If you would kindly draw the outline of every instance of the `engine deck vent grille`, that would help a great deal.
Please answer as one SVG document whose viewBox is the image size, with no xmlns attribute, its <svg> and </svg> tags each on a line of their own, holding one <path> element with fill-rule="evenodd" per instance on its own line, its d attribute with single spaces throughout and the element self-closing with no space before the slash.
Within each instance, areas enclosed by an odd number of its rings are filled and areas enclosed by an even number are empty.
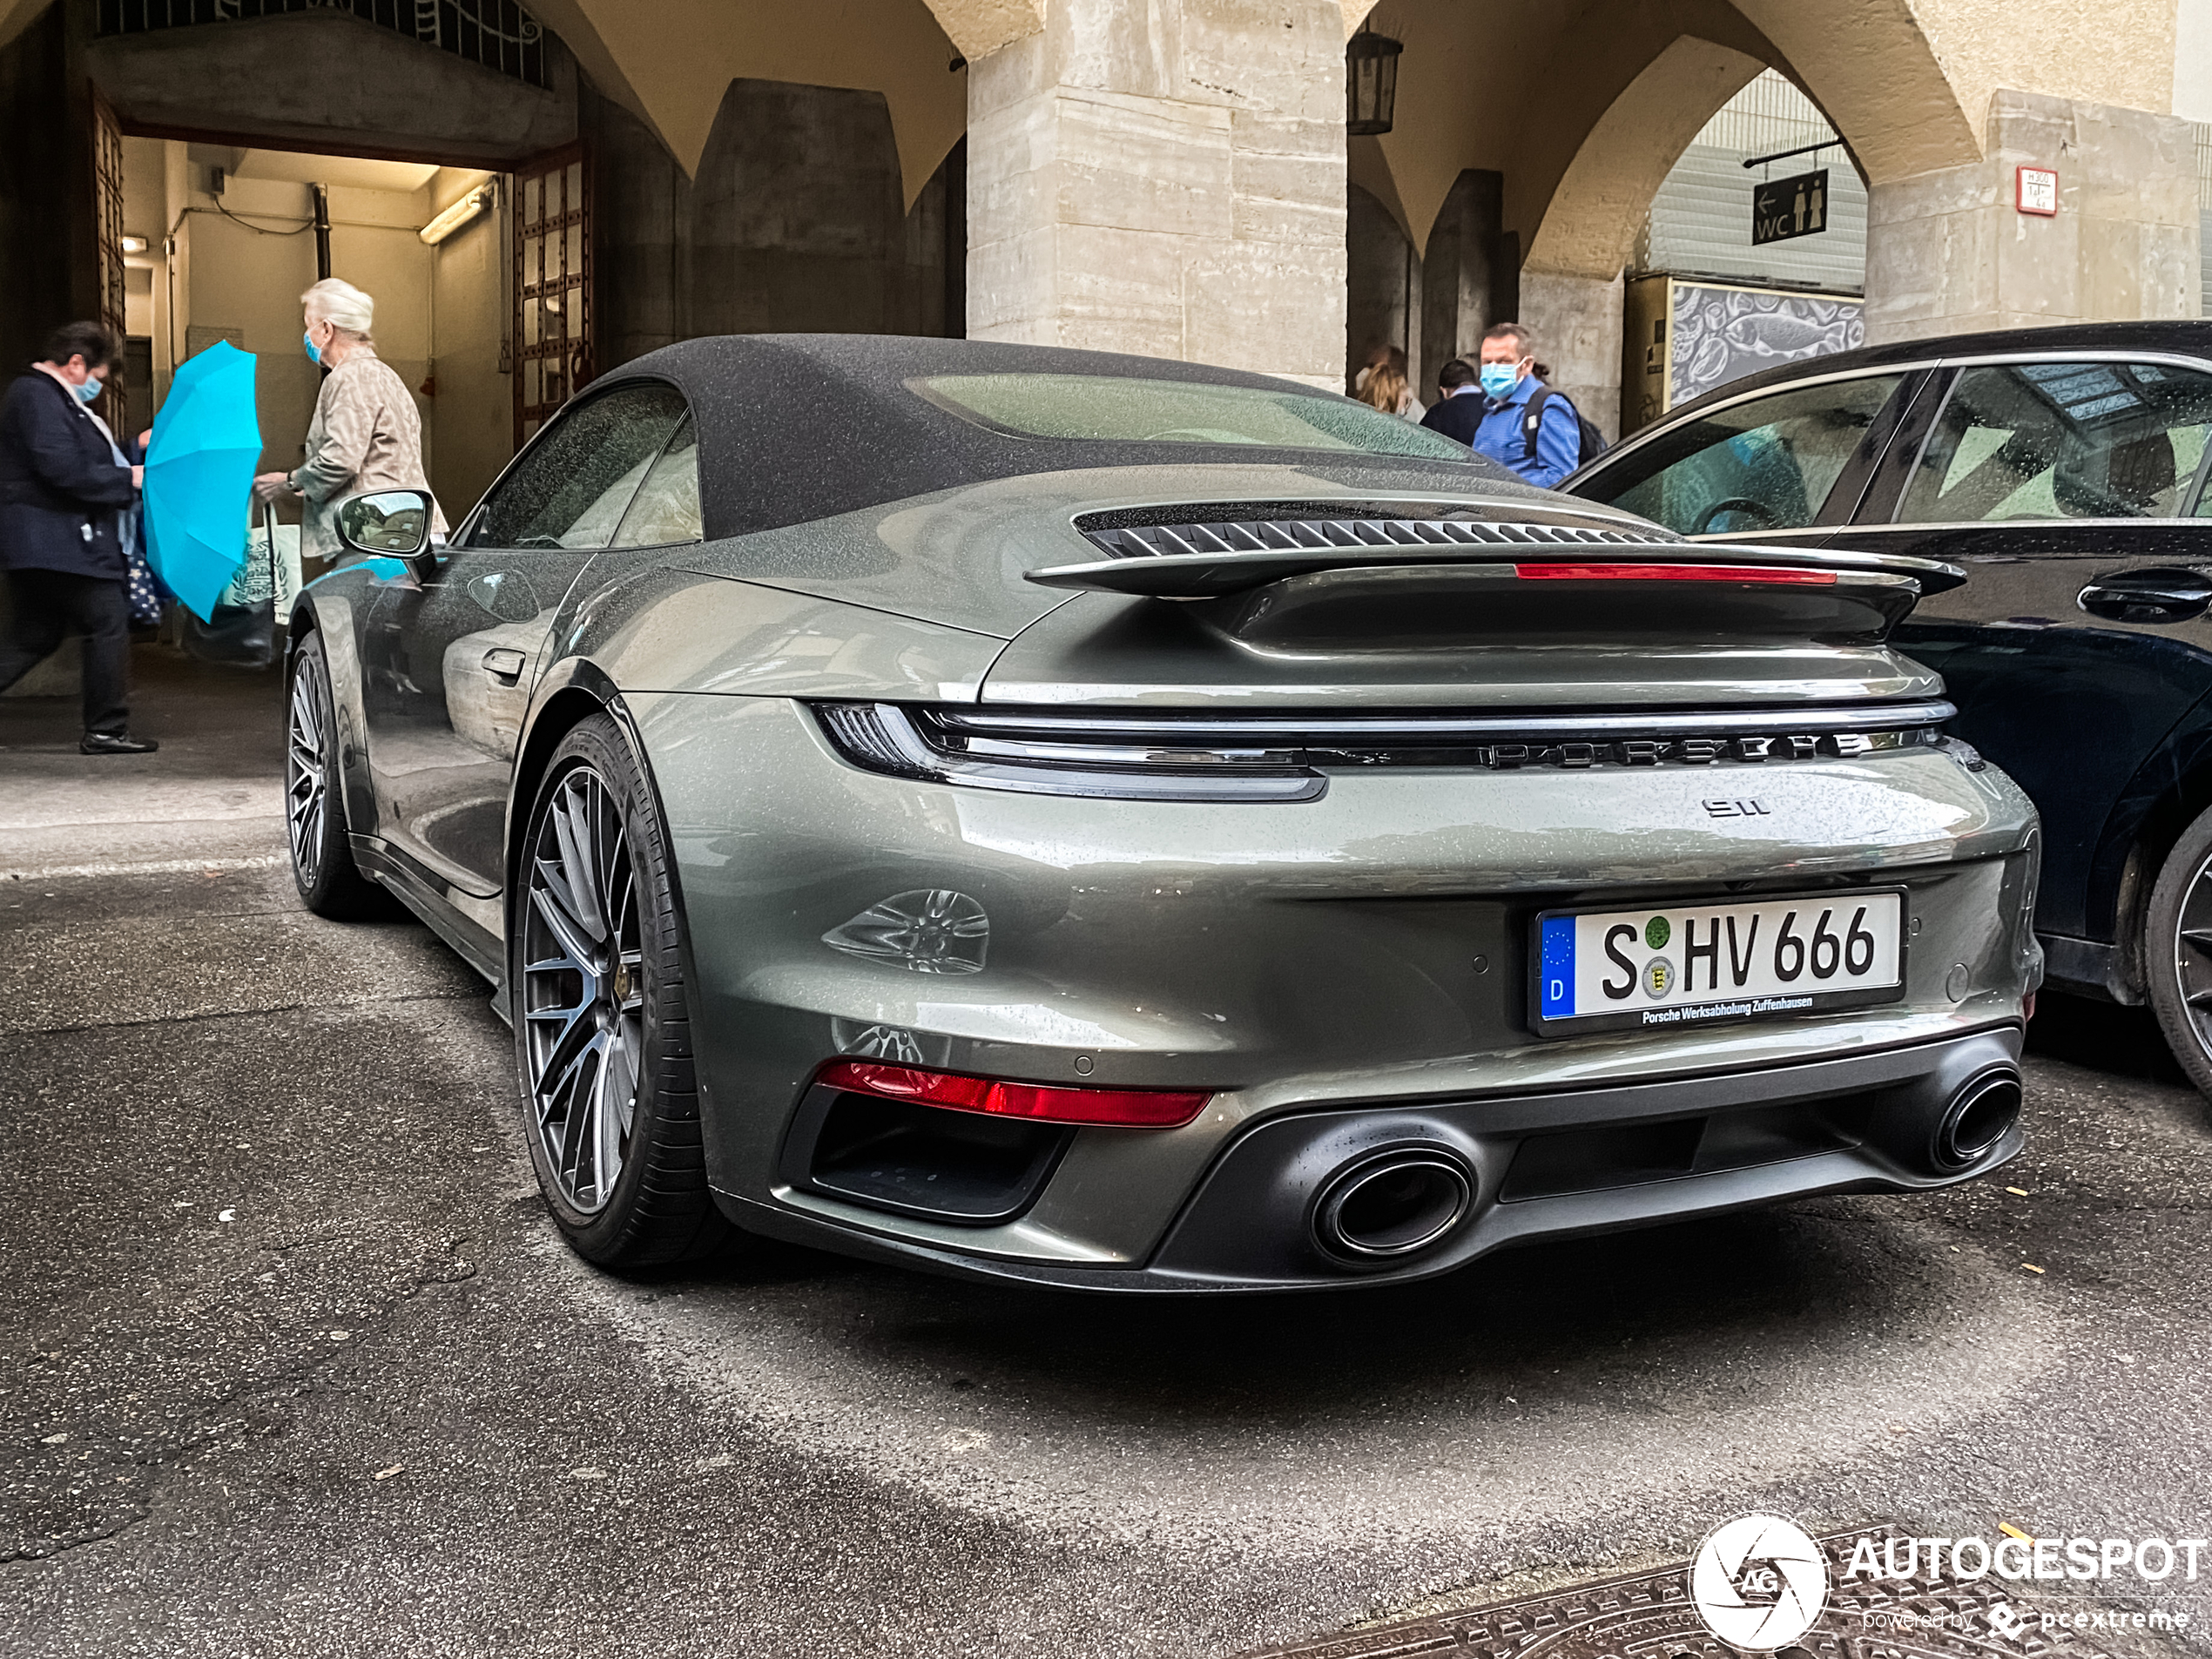
<svg viewBox="0 0 2212 1659">
<path fill-rule="evenodd" d="M 1089 529 L 1084 531 L 1089 540 L 1113 558 L 1291 550 L 1366 550 L 1378 548 L 1525 548 L 1534 546 L 1616 547 L 1679 546 L 1678 538 L 1596 527 L 1433 519 L 1303 518 L 1245 520 Z"/>
</svg>

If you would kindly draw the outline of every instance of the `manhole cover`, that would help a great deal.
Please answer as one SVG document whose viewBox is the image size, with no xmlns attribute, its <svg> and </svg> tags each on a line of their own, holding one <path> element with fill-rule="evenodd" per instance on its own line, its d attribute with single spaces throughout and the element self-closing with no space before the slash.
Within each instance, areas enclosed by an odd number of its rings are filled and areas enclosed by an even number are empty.
<svg viewBox="0 0 2212 1659">
<path fill-rule="evenodd" d="M 1708 1631 L 1689 1598 L 1687 1561 L 1642 1574 L 1615 1578 L 1503 1603 L 1292 1643 L 1246 1656 L 1248 1659 L 1391 1659 L 1430 1655 L 1509 1659 L 1738 1659 Z M 1825 1607 L 1810 1629 L 1776 1659 L 2111 1659 L 2116 1648 L 2096 1646 L 2077 1629 L 2045 1629 L 2044 1612 L 2061 1610 L 2013 1581 L 1996 1577 L 1945 1581 L 1846 1579 L 1843 1570 L 1862 1538 L 1881 1544 L 1902 1533 L 1874 1527 L 1818 1539 L 1829 1570 Z M 2163 1645 L 2151 1631 L 2129 1631 L 2118 1652 L 2152 1652 Z M 2062 1610 L 2078 1615 L 2085 1604 L 2067 1602 Z"/>
</svg>

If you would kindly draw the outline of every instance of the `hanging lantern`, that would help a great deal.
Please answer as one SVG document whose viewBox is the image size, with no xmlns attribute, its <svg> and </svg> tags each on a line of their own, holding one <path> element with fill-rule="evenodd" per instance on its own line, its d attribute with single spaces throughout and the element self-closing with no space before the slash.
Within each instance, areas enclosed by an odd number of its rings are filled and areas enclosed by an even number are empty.
<svg viewBox="0 0 2212 1659">
<path fill-rule="evenodd" d="M 1393 121 L 1398 58 L 1403 49 L 1402 42 L 1363 28 L 1346 44 L 1347 86 L 1346 132 L 1349 136 L 1372 136 L 1390 132 Z"/>
</svg>

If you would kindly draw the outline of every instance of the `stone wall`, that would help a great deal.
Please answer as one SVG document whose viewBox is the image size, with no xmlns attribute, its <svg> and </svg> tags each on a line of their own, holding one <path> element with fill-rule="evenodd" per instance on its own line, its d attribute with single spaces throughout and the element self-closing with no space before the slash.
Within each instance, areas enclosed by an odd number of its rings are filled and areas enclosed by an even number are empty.
<svg viewBox="0 0 2212 1659">
<path fill-rule="evenodd" d="M 958 145 L 907 210 L 903 204 L 899 157 L 884 97 L 873 91 L 741 79 L 732 83 L 695 178 L 687 178 L 663 144 L 630 111 L 587 91 L 583 120 L 594 155 L 598 363 L 603 372 L 666 344 L 695 335 L 757 332 L 868 332 L 937 334 L 959 332 L 959 195 L 966 152 Z"/>
<path fill-rule="evenodd" d="M 968 331 L 973 337 L 1154 354 L 1285 374 L 1340 388 L 1345 336 L 1342 10 L 1329 0 L 1292 0 L 1266 7 L 1233 0 L 1162 0 L 1142 9 L 1108 0 L 1061 0 L 1048 10 L 1043 28 L 969 65 Z"/>
<path fill-rule="evenodd" d="M 450 164 L 504 165 L 568 143 L 576 137 L 576 68 L 556 39 L 544 43 L 548 88 L 538 88 L 338 10 L 320 10 L 134 35 L 88 38 L 81 49 L 84 66 L 125 122 L 147 129 L 249 137 L 266 145 L 363 156 L 425 156 Z M 343 65 L 343 72 L 320 72 L 321 65 Z"/>
<path fill-rule="evenodd" d="M 2002 90 L 1991 99 L 1986 160 L 1875 185 L 1869 192 L 1866 320 L 1869 342 L 1962 332 L 2079 321 L 2195 316 L 2201 301 L 2199 223 L 2192 130 L 2175 117 Z M 2020 214 L 2015 206 L 2016 171 L 2022 165 L 2055 169 L 2060 178 L 2059 212 L 2049 218 Z"/>
<path fill-rule="evenodd" d="M 904 270 L 902 198 L 897 155 L 886 102 L 880 93 L 751 80 L 731 83 L 691 185 L 691 327 L 697 334 L 828 331 L 883 332 L 898 306 Z"/>
<path fill-rule="evenodd" d="M 599 95 L 586 78 L 580 99 L 580 123 L 593 165 L 595 296 L 597 363 L 602 372 L 687 336 L 691 182 L 649 128 L 629 110 Z"/>
</svg>

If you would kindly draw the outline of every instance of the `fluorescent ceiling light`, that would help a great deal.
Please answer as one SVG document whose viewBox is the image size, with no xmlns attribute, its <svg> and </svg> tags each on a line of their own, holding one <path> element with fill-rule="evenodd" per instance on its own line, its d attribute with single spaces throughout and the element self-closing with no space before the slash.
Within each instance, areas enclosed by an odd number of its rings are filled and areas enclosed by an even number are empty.
<svg viewBox="0 0 2212 1659">
<path fill-rule="evenodd" d="M 421 241 L 435 246 L 488 209 L 494 193 L 494 185 L 487 180 L 433 218 L 419 233 Z"/>
<path fill-rule="evenodd" d="M 120 250 L 126 254 L 137 254 L 147 252 L 149 246 L 148 239 L 135 235 L 125 235 L 120 239 Z"/>
</svg>

